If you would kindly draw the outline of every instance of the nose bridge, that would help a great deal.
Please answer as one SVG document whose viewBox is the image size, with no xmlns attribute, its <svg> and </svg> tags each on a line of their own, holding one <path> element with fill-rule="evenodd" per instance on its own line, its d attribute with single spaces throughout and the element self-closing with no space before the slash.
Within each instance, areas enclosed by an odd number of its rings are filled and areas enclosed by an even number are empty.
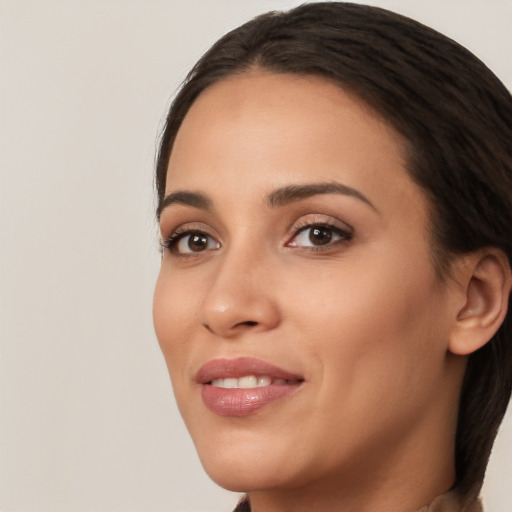
<svg viewBox="0 0 512 512">
<path fill-rule="evenodd" d="M 260 332 L 274 328 L 279 322 L 279 314 L 277 304 L 273 295 L 271 281 L 274 270 L 272 266 L 272 259 L 263 249 L 254 247 L 254 240 L 251 244 L 240 241 L 223 250 L 223 255 L 219 255 L 219 260 L 209 287 L 204 297 L 202 316 L 203 325 L 216 334 L 225 337 L 233 337 L 246 331 Z"/>
</svg>

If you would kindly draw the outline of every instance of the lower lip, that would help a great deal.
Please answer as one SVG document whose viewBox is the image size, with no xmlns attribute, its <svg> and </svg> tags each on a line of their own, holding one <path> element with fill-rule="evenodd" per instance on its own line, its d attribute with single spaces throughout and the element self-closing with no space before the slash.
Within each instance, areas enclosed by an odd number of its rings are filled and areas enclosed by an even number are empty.
<svg viewBox="0 0 512 512">
<path fill-rule="evenodd" d="M 278 384 L 261 387 L 244 389 L 238 388 L 222 388 L 207 384 L 202 385 L 202 397 L 206 407 L 216 414 L 222 416 L 244 416 L 249 415 L 272 403 L 293 393 L 300 387 L 300 383 L 292 384 Z"/>
</svg>

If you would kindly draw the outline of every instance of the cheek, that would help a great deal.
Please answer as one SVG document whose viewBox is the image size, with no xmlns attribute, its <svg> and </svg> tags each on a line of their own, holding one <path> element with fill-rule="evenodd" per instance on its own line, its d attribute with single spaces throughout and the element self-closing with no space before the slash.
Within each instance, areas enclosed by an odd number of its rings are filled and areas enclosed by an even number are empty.
<svg viewBox="0 0 512 512">
<path fill-rule="evenodd" d="M 323 384 L 333 391 L 335 388 L 354 391 L 345 395 L 356 401 L 362 396 L 373 406 L 378 406 L 385 389 L 402 388 L 399 392 L 416 387 L 422 388 L 428 379 L 434 380 L 434 373 L 439 370 L 445 350 L 440 318 L 443 307 L 442 295 L 430 263 L 423 252 L 402 262 L 396 254 L 382 250 L 372 261 L 349 262 L 308 280 L 308 286 L 301 286 L 294 292 L 294 314 L 310 358 L 322 367 Z"/>
<path fill-rule="evenodd" d="M 182 286 L 179 281 L 163 265 L 156 283 L 153 301 L 153 319 L 155 331 L 159 344 L 165 358 L 173 384 L 177 381 L 178 374 L 186 369 L 184 363 L 187 353 L 187 349 L 193 336 L 192 328 L 193 324 L 192 319 L 196 316 L 197 307 L 195 295 L 187 292 L 187 287 Z"/>
</svg>

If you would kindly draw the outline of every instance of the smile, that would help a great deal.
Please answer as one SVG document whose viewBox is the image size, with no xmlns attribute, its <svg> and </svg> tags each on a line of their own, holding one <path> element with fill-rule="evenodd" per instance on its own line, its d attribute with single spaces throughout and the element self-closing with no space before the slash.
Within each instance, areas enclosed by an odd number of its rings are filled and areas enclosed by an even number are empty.
<svg viewBox="0 0 512 512">
<path fill-rule="evenodd" d="M 247 389 L 260 387 L 264 387 L 272 385 L 287 385 L 295 381 L 289 381 L 285 379 L 274 379 L 269 376 L 263 376 L 249 375 L 238 378 L 221 378 L 212 380 L 211 385 L 216 387 L 228 389 Z"/>
<path fill-rule="evenodd" d="M 202 366 L 196 376 L 196 380 L 201 386 L 201 394 L 204 403 L 209 410 L 220 416 L 244 416 L 255 413 L 267 405 L 290 395 L 298 390 L 304 382 L 304 378 L 263 361 L 250 358 L 241 358 L 237 359 L 215 359 Z"/>
</svg>

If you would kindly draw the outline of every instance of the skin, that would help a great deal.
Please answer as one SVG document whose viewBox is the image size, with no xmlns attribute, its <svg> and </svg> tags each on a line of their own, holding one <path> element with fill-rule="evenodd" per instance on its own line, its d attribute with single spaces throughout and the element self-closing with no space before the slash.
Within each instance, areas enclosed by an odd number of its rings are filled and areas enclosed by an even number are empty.
<svg viewBox="0 0 512 512">
<path fill-rule="evenodd" d="M 154 326 L 170 373 L 177 402 L 206 471 L 221 487 L 249 493 L 253 512 L 329 510 L 412 512 L 448 489 L 454 483 L 454 437 L 459 394 L 465 358 L 451 354 L 449 347 L 461 301 L 460 289 L 437 275 L 432 262 L 428 229 L 428 205 L 424 194 L 405 172 L 404 143 L 398 134 L 357 99 L 322 78 L 272 74 L 256 71 L 223 80 L 204 91 L 190 109 L 177 136 L 169 163 L 166 195 L 182 190 L 205 195 L 210 205 L 171 203 L 161 212 L 160 227 L 164 241 L 178 230 L 181 240 L 165 250 L 154 296 Z M 304 376 L 305 382 L 297 392 L 242 418 L 218 416 L 205 407 L 194 374 L 210 359 L 243 357 L 258 358 Z M 282 187 L 337 182 L 358 193 L 321 193 L 270 206 L 268 196 Z M 318 247 L 310 239 L 311 225 L 334 225 L 332 242 Z M 191 229 L 208 234 L 206 250 L 191 251 L 186 232 Z M 336 235 L 336 228 L 349 234 Z"/>
</svg>

